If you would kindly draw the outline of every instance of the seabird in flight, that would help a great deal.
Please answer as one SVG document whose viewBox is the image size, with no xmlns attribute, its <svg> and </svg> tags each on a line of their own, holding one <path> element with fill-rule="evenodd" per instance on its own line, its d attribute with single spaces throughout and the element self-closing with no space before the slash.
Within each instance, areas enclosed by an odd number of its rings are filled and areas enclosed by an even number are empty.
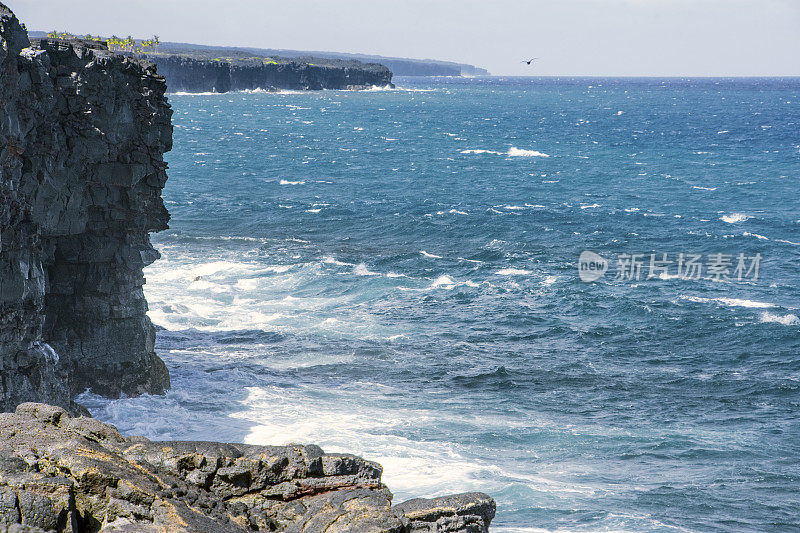
<svg viewBox="0 0 800 533">
<path fill-rule="evenodd" d="M 532 58 L 528 60 L 524 60 L 520 62 L 525 63 L 527 64 L 530 65 L 533 61 L 539 59 L 537 58 Z"/>
</svg>

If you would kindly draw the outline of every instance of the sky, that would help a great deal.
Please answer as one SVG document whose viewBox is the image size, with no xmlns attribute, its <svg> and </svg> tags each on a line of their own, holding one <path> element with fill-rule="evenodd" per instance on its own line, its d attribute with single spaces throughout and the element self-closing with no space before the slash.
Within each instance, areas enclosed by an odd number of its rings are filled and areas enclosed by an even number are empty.
<svg viewBox="0 0 800 533">
<path fill-rule="evenodd" d="M 146 37 L 159 34 L 161 40 L 204 44 L 364 53 L 398 57 L 429 58 L 474 64 L 499 75 L 620 76 L 800 76 L 800 0 L 328 0 L 230 0 L 223 2 L 208 0 L 3 0 L 31 30 L 62 30 L 78 33 Z M 532 57 L 540 58 L 529 67 L 520 61 Z"/>
</svg>

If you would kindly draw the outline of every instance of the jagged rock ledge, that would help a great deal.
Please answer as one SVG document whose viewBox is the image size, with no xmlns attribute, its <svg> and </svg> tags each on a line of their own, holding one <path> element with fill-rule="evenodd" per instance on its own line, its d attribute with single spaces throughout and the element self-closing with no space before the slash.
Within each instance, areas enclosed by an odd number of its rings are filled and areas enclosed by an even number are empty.
<svg viewBox="0 0 800 533">
<path fill-rule="evenodd" d="M 222 59 L 184 54 L 147 54 L 136 56 L 156 63 L 160 75 L 165 76 L 169 92 L 213 92 L 224 93 L 229 91 L 262 89 L 272 91 L 282 89 L 297 90 L 348 89 L 366 89 L 376 87 L 392 86 L 392 71 L 380 64 L 351 61 L 309 58 L 305 60 L 273 57 L 226 58 Z"/>
<path fill-rule="evenodd" d="M 417 499 L 391 506 L 392 494 L 381 481 L 382 466 L 352 455 L 324 453 L 317 445 L 259 446 L 205 442 L 154 442 L 141 437 L 123 437 L 114 427 L 87 417 L 71 417 L 63 408 L 27 402 L 18 406 L 15 413 L 0 413 L 0 531 L 11 530 L 17 524 L 30 528 L 24 531 L 208 532 L 220 533 L 249 531 L 397 533 L 485 533 L 495 513 L 495 502 L 483 493 L 469 493 L 434 499 Z"/>
</svg>

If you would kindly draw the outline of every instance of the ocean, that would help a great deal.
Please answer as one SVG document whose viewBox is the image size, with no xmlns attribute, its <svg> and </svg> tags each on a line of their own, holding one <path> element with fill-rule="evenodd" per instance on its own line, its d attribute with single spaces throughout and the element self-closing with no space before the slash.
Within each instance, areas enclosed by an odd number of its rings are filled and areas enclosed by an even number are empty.
<svg viewBox="0 0 800 533">
<path fill-rule="evenodd" d="M 800 522 L 800 79 L 399 78 L 395 90 L 170 95 L 176 132 L 164 198 L 172 217 L 169 230 L 152 237 L 163 257 L 145 271 L 149 315 L 159 328 L 156 350 L 170 369 L 173 387 L 166 395 L 107 400 L 86 392 L 78 398 L 98 418 L 150 439 L 197 439 L 258 444 L 317 443 L 329 452 L 351 452 L 381 463 L 396 500 L 478 490 L 498 500 L 492 531 L 798 531 Z"/>
</svg>

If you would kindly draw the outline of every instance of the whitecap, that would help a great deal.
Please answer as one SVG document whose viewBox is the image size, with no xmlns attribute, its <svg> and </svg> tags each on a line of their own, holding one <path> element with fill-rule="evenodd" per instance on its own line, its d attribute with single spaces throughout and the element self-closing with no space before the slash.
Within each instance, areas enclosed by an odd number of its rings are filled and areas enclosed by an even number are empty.
<svg viewBox="0 0 800 533">
<path fill-rule="evenodd" d="M 692 188 L 702 190 L 712 191 L 716 191 L 717 189 L 717 187 L 709 188 L 711 187 L 693 186 L 692 187 Z"/>
<path fill-rule="evenodd" d="M 763 312 L 760 316 L 760 323 L 778 323 L 784 325 L 800 325 L 800 319 L 797 315 L 791 314 L 787 314 L 782 316 L 773 314 L 768 312 Z"/>
<path fill-rule="evenodd" d="M 457 284 L 452 278 L 447 275 L 441 275 L 433 281 L 430 288 L 440 288 L 438 287 L 449 289 L 453 288 Z"/>
<path fill-rule="evenodd" d="M 459 153 L 464 154 L 487 154 L 504 155 L 500 152 L 490 150 L 476 149 L 466 149 L 468 150 L 463 150 Z"/>
<path fill-rule="evenodd" d="M 732 307 L 758 308 L 763 309 L 775 307 L 775 304 L 744 299 L 728 298 L 723 297 L 719 298 L 707 298 L 681 295 L 679 298 L 698 303 L 709 303 L 714 302 Z"/>
<path fill-rule="evenodd" d="M 370 271 L 364 263 L 360 263 L 353 268 L 353 273 L 360 276 L 370 276 L 379 275 L 379 273 Z"/>
<path fill-rule="evenodd" d="M 522 269 L 506 268 L 507 269 L 502 269 L 496 272 L 497 275 L 515 276 L 522 275 L 527 275 L 531 274 L 531 271 Z"/>
<path fill-rule="evenodd" d="M 327 256 L 323 259 L 323 263 L 328 264 L 332 264 L 342 266 L 354 266 L 354 264 L 352 263 L 342 262 L 337 260 L 333 257 L 329 256 Z"/>
<path fill-rule="evenodd" d="M 521 149 L 514 147 L 510 147 L 507 153 L 507 156 L 512 157 L 550 157 L 550 155 L 537 151 L 533 150 L 529 150 Z"/>
<path fill-rule="evenodd" d="M 769 240 L 769 238 L 762 235 L 748 232 L 744 232 L 743 235 L 746 236 L 754 237 L 760 240 Z"/>
<path fill-rule="evenodd" d="M 749 216 L 741 213 L 734 213 L 730 214 L 721 216 L 721 220 L 727 223 L 736 223 L 743 222 L 749 219 Z"/>
<path fill-rule="evenodd" d="M 281 179 L 279 183 L 281 184 L 279 185 L 301 185 L 305 184 L 305 181 L 291 181 L 283 179 Z"/>
<path fill-rule="evenodd" d="M 423 250 L 419 253 L 426 257 L 434 259 L 440 259 L 443 257 L 437 255 L 431 254 Z"/>
</svg>

